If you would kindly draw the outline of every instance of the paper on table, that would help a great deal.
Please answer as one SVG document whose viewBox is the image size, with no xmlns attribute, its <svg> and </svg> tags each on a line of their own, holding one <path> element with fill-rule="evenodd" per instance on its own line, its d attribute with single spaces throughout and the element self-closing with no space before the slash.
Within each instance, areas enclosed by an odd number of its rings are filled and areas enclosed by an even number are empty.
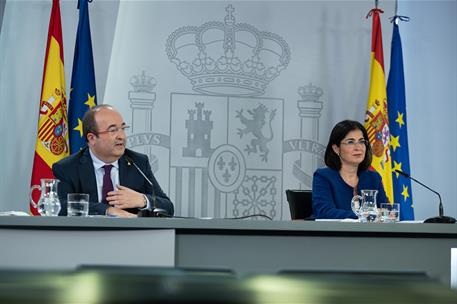
<svg viewBox="0 0 457 304">
<path fill-rule="evenodd" d="M 319 221 L 338 222 L 359 222 L 359 220 L 357 219 L 345 218 L 347 219 L 315 219 L 315 221 Z M 423 220 L 406 220 L 404 221 L 400 221 L 395 223 L 423 223 Z"/>
<path fill-rule="evenodd" d="M 27 213 L 22 211 L 2 211 L 4 212 L 0 212 L 0 216 L 31 216 Z"/>
<path fill-rule="evenodd" d="M 359 222 L 359 220 L 357 219 L 345 218 L 347 219 L 315 219 L 315 221 L 324 221 L 341 222 Z"/>
</svg>

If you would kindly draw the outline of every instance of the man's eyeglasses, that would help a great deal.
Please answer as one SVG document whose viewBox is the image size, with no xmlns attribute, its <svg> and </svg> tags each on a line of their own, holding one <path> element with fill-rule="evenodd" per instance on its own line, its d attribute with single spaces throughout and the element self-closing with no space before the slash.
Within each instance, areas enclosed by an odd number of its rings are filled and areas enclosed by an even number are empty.
<svg viewBox="0 0 457 304">
<path fill-rule="evenodd" d="M 347 139 L 349 140 L 342 141 L 341 144 L 347 145 L 353 147 L 356 145 L 365 146 L 365 148 L 368 144 L 368 142 L 364 139 L 362 139 L 358 141 L 351 139 Z"/>
<path fill-rule="evenodd" d="M 94 133 L 99 134 L 105 134 L 107 133 L 111 135 L 117 134 L 120 131 L 124 131 L 124 133 L 126 129 L 130 128 L 130 126 L 124 125 L 120 127 L 114 126 L 112 126 L 106 130 L 102 131 L 98 131 Z"/>
</svg>

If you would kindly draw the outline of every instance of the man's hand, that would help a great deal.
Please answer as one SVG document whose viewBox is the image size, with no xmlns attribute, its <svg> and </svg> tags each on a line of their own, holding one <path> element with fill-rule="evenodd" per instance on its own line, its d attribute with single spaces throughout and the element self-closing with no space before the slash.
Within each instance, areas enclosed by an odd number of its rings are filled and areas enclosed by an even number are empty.
<svg viewBox="0 0 457 304">
<path fill-rule="evenodd" d="M 133 214 L 121 209 L 113 207 L 109 207 L 107 210 L 106 214 L 109 215 L 118 217 L 123 218 L 135 218 L 138 216 L 135 214 Z"/>
<path fill-rule="evenodd" d="M 129 188 L 120 185 L 116 185 L 118 190 L 112 191 L 107 193 L 107 197 L 106 198 L 109 204 L 110 205 L 120 209 L 137 208 L 144 208 L 147 204 L 146 199 L 143 194 L 135 191 Z"/>
</svg>

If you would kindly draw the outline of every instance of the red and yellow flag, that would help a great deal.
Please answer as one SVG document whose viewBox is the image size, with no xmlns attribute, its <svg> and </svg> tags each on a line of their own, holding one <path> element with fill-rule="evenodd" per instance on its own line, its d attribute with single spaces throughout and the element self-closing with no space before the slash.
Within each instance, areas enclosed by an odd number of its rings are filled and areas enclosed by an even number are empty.
<svg viewBox="0 0 457 304">
<path fill-rule="evenodd" d="M 68 126 L 65 83 L 63 48 L 61 18 L 59 0 L 53 0 L 49 26 L 45 59 L 39 112 L 37 138 L 32 172 L 31 185 L 40 185 L 41 178 L 54 178 L 52 171 L 52 167 L 53 163 L 69 155 L 68 140 Z M 39 191 L 33 191 L 33 201 L 38 202 L 40 194 Z M 34 215 L 39 215 L 38 211 L 30 203 L 30 212 Z"/>
<path fill-rule="evenodd" d="M 373 154 L 372 168 L 376 170 L 382 177 L 384 188 L 390 202 L 393 202 L 392 169 L 392 164 L 390 152 L 390 135 L 388 117 L 388 106 L 384 68 L 381 25 L 379 13 L 383 13 L 382 10 L 375 8 L 369 12 L 367 19 L 370 15 L 373 18 L 372 29 L 371 62 L 370 81 L 370 85 L 367 106 L 365 121 L 365 128 L 367 129 L 370 143 L 372 148 Z"/>
</svg>

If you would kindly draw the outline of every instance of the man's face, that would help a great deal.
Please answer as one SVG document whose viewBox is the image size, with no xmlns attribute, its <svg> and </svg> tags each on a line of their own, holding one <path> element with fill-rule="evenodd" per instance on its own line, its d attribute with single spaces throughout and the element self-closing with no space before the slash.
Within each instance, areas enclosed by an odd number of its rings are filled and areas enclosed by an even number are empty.
<svg viewBox="0 0 457 304">
<path fill-rule="evenodd" d="M 97 134 L 89 133 L 88 136 L 88 142 L 89 146 L 93 152 L 98 158 L 106 163 L 110 163 L 116 161 L 124 154 L 126 143 L 126 135 L 124 129 L 126 125 L 120 113 L 113 109 L 109 108 L 101 108 L 95 115 L 95 120 L 97 127 Z"/>
</svg>

